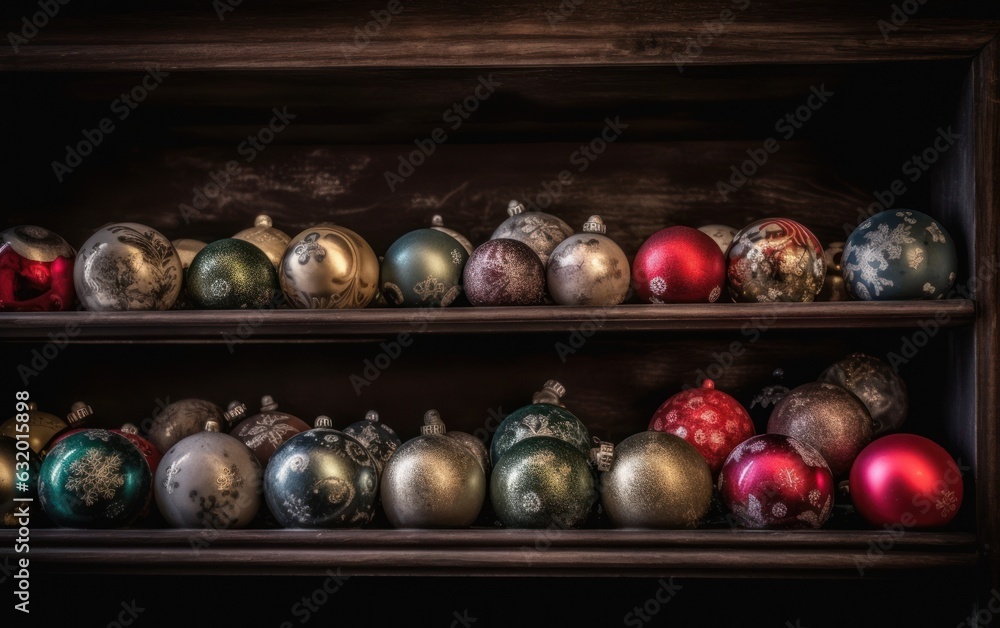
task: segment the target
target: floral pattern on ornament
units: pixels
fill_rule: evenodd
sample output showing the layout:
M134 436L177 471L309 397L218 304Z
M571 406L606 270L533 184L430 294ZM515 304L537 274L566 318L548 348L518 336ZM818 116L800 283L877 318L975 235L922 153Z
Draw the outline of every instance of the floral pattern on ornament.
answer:
M83 456L72 463L69 468L69 477L64 486L67 491L71 491L88 506L93 506L99 499L114 499L117 489L124 485L124 479L120 472L122 461L121 454L115 452L109 455L104 455L98 448L87 449Z

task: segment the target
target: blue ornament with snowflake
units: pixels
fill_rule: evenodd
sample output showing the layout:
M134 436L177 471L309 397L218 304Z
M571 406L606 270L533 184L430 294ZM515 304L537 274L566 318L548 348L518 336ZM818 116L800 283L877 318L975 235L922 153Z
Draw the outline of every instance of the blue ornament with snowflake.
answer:
M856 299L869 301L927 299L944 299L955 283L958 265L956 247L953 239L940 223L928 215L913 210L890 210L876 214L856 228L846 242L842 259L842 272L848 292Z

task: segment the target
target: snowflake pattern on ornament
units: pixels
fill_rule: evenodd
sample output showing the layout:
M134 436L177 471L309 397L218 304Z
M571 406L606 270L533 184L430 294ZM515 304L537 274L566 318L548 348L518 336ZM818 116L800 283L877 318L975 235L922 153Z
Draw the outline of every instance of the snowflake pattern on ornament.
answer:
M709 302L714 303L718 300L721 295L721 286L714 287L709 296Z
M285 510L287 514L299 523L306 523L311 519L312 515L311 507L305 501L302 497L294 495L290 495L282 502L282 506Z
M798 489L802 481L795 469L788 467L782 469L778 472L777 476L781 485L790 489Z
M531 513L538 513L541 507L541 501L537 494L533 492L529 492L523 496L521 505L524 510Z
M106 456L97 448L87 450L84 456L74 461L69 468L70 475L64 486L67 491L71 491L89 507L101 499L113 499L116 493L116 489L124 485L124 479L120 473L122 458L118 452Z
M279 447L286 439L286 435L298 433L297 429L282 420L281 416L265 415L246 431L240 431L243 438L249 437L244 443L253 450L266 442L273 447Z
M938 498L935 502L935 506L943 518L945 518L952 514L957 508L957 499L953 491L945 489L940 494Z
M922 288L923 292L929 295L933 295L937 289L930 283L926 281Z
M99 440L108 443L112 433L110 431L102 429L89 429L82 432L89 440L94 441Z
M654 295L661 296L663 295L667 288L666 281L662 277L658 276L650 280L649 286L651 291Z
M828 467L827 463L820 453L811 447L791 438L787 441L808 466L813 467Z
M460 265L462 262L462 256L458 249L453 249L450 254L452 261L455 265Z
M788 514L788 510L786 505L780 502L774 503L771 508L771 515L775 517L782 518Z
M916 247L907 251L907 263L909 267L915 270L918 269L921 264L924 260L924 252L920 247Z
M881 224L874 230L863 235L868 244L858 247L849 247L850 251L845 251L844 258L849 258L853 252L858 260L854 263L847 262L844 266L846 281L855 281L855 272L859 274L862 281L873 286L877 297L884 288L893 286L894 282L877 274L888 269L890 260L900 259L903 247L916 241L911 235L912 225L907 221L890 230L887 224Z
M936 222L931 222L931 224L924 229L931 234L933 242L938 243L946 243L947 240L939 226Z

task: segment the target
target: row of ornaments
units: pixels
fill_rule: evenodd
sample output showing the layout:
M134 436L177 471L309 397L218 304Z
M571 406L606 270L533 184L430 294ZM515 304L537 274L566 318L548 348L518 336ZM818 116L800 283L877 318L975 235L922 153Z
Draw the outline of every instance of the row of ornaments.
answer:
M860 225L842 246L839 242L825 250L809 228L785 218L759 220L739 231L723 225L669 227L654 234L641 245L631 266L623 250L608 236L602 218L592 215L578 235L561 219L511 201L508 219L497 228L490 240L474 249L467 238L447 228L436 215L432 228L409 232L392 244L381 261L362 236L345 227L324 222L292 238L273 226L268 216L259 216L254 227L210 244L189 239L171 241L153 228L135 223L112 223L101 228L85 242L78 255L66 241L46 229L34 226L15 227L0 234L0 310L60 310L70 307L76 295L87 310L158 310L175 308L234 309L274 307L280 294L296 308L363 308L374 302L400 306L448 306L463 293L474 306L539 305L550 299L560 305L611 306L624 302L631 288L644 303L707 303L719 301L725 287L736 302L804 302L856 298L866 300L945 298L956 280L957 256L953 239L934 219L915 211L883 211Z
M489 447L469 434L447 431L437 411L426 413L422 435L405 443L373 413L343 430L334 430L329 419L320 416L313 430L295 416L280 412L268 397L260 413L247 418L244 405L235 404L217 420L218 407L194 399L175 403L148 435L159 447L133 433L64 427L43 447L37 487L44 510L59 526L114 527L129 525L145 513L152 493L165 520L174 527L241 527L252 523L261 505L261 491L274 518L285 527L327 527L363 525L373 518L379 495L389 522L396 527L465 527L477 521L488 495L502 524L515 528L580 527L588 521L598 500L611 523L623 527L694 527L708 512L714 487L739 524L752 528L821 527L829 518L835 497L834 481L849 476L851 498L858 512L874 525L899 524L908 528L947 525L958 511L963 491L961 472L948 453L930 440L910 434L886 434L900 428L907 406L905 385L887 365L869 356L853 355L831 366L818 381L789 391L773 409L765 434L757 436L746 409L707 380L702 388L681 392L664 402L651 419L648 431L629 437L616 447L599 441L593 449L587 427L561 403L565 388L549 381L530 404L505 417ZM12 508L13 454L0 482L5 513ZM191 433L193 422L207 417L205 432ZM15 439L4 437L2 447L14 452ZM236 424L228 436L218 430L231 421Z

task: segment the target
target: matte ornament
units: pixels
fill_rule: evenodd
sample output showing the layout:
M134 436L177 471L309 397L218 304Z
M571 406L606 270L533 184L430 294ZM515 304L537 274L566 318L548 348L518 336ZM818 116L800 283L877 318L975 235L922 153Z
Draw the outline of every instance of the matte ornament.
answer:
M648 429L673 434L690 443L704 458L714 475L718 474L726 458L735 447L755 434L754 425L746 409L735 399L726 393L716 390L712 379L705 379L700 388L683 391L672 396L659 407L650 422Z
M401 439L393 429L381 421L378 413L370 409L363 420L354 423L341 430L346 434L356 439L367 449L374 459L380 476L385 464L402 443Z
M73 269L76 252L63 238L44 228L31 225L22 225L0 232L0 311L60 311L69 308L73 303L75 292Z
M523 440L512 447L495 466L491 481L491 495L494 508L503 524L510 528L549 529L568 529L580 527L586 522L597 499L594 475L587 457L575 447L562 440L546 436Z
M464 268L464 285L469 302L475 306L541 305L544 301L546 280L545 269L535 252L519 241L508 239L493 239L475 249Z
M798 222L781 218L759 220L741 230L734 240L727 254L727 274L731 296L738 302L812 302L823 287L826 271L823 247L813 233Z
M734 449L724 464L719 476L718 487L720 498L740 524L751 529L771 528L780 529L819 528L828 520L833 508L833 476L821 454L808 445L793 438L777 434L768 434L752 437Z
M187 272L187 293L196 309L261 309L271 304L277 291L277 276L273 266L266 255L254 244L233 238L227 238L210 243L197 254Z
M877 214L857 227L848 238L843 253L843 275L848 292L858 300L943 299L955 283L958 265L955 244L948 232L934 219L922 213L909 210L888 210Z
M527 245L537 254L544 267L547 265L551 254L561 242L574 233L573 229L563 220L550 214L537 211L527 210L523 204L515 200L510 200L507 211L509 216L492 234L491 239L511 239L519 241Z
M698 230L712 238L720 248L721 252L725 255L733 240L737 234L738 230L730 226L718 224L710 224L698 228Z
M68 429L69 425L64 421L56 416L39 410L34 402L28 402L27 422L17 422L16 416L9 419L0 426L0 435L16 439L19 432L18 425L27 425L28 442L32 451L41 456L46 450L46 446L55 436Z
M41 463L40 459L30 448L20 450L22 455L18 456L17 441L13 438L0 435L0 524L4 527L19 527L30 522L17 516L27 507L29 521L34 511L34 502L15 502L14 498L34 499L37 495L37 488Z
M183 399L168 405L155 415L153 424L148 431L147 438L161 452L165 452L182 439L201 432L208 421L223 422L223 410L217 405L209 401L197 399Z
M842 477L848 473L856 456L873 438L873 425L871 417L864 405L854 394L838 386L825 383L809 383L791 390L775 407L768 421L766 432L794 437L819 451L836 477Z
M96 231L81 247L74 269L74 282L77 295L86 309L93 311L164 310L171 308L182 290L183 270L180 258L168 239L156 230L143 224L124 222L109 224Z
M612 240L605 235L606 227L600 216L592 216L583 227L583 233L570 236L561 242L551 254L547 267L547 284L553 300L559 305L590 306L610 306L622 303L628 294L631 278L628 260L621 248Z
M259 413L246 418L240 422L230 431L231 435L242 442L252 451L263 469L266 465L276 450L285 442L294 436L310 429L309 425L297 417L283 412L278 412L278 404L269 396L264 396L261 401L261 409Z
M683 226L675 226L658 231L647 239L638 250L632 268L632 285L639 299L648 303L714 303L721 297L726 278L726 261L716 242L709 236L696 229Z
M286 233L274 227L271 218L264 213L256 217L254 226L243 230L234 235L233 238L248 242L259 248L267 256L277 272L282 260L291 239Z
M89 429L66 437L52 449L41 465L38 488L39 502L50 519L59 526L85 528L114 528L128 526L138 519L148 504L151 490L151 472L149 466L137 448L123 436L103 429Z
M864 403L872 418L875 438L899 430L907 416L909 407L906 383L889 365L874 357L859 353L855 353L833 364L821 374L819 381L837 385L853 393Z
M463 272L468 256L463 246L451 236L433 229L419 229L403 236L390 246L382 263L380 280L382 293L389 305L412 307L447 307L460 295Z
M850 471L850 495L857 511L870 523L877 526L902 526L906 529L945 526L953 520L962 504L964 490L962 474L955 460L941 447L929 439L911 434L892 434L874 441L859 454Z
M434 215L432 218L432 224L431 228L435 230L440 231L456 239L463 247L470 256L473 252L474 247L471 242L463 235L452 229L445 227L443 217L440 215Z
M379 280L379 261L371 246L358 234L350 229L329 223L321 223L296 235L288 245L281 262L279 276L281 289L292 306L304 309L329 309L364 308L373 300L378 290Z
M601 498L604 511L615 526L626 528L692 528L708 512L713 493L713 474L701 454L688 442L672 434L652 431L647 431L629 437L615 447L610 468L600 476Z
M584 456L589 456L590 446L590 435L586 427L577 417L560 405L555 405L565 393L565 388L557 382L551 380L545 384L545 388L534 396L535 403L520 408L509 414L500 424L493 436L491 444L491 457L494 468L509 449L522 440L541 436L552 437L565 441L574 447Z

